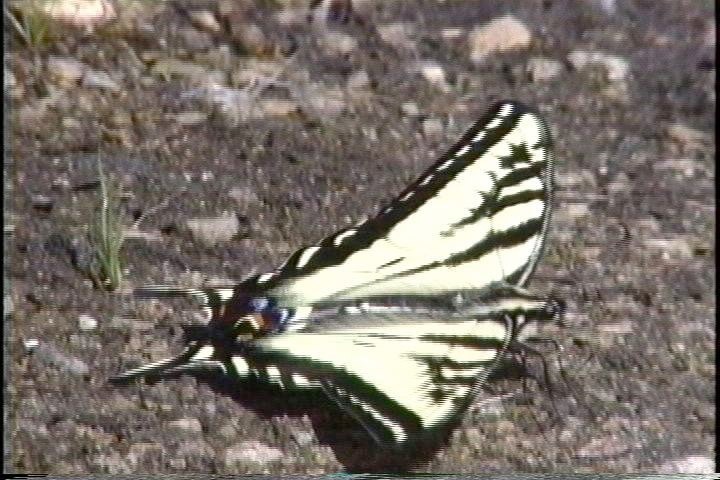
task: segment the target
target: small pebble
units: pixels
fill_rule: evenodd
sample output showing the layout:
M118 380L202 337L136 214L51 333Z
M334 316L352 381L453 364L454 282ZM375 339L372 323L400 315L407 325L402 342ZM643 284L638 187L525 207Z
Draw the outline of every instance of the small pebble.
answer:
M175 115L175 120L181 125L193 125L200 124L206 122L208 118L208 114L204 112L198 111L189 111L185 112L182 112Z
M83 63L78 61L73 58L67 57L50 56L47 61L47 70L51 78L52 78L62 85L69 86L76 84L83 75L88 66Z
M48 212L52 210L53 204L53 199L47 196L41 194L37 194L32 196L31 201L33 208L41 211Z
M48 344L40 344L39 342L35 345L31 345L30 350L39 361L52 366L64 372L76 375L87 375L90 370L87 364L81 360L68 355L62 351ZM26 341L26 345L29 343Z
M169 422L168 426L173 429L183 430L198 433L202 433L202 426L200 422L197 418L189 417L187 418L183 418Z
M575 50L568 54L567 58L571 65L579 71L591 65L597 65L602 67L605 71L609 81L616 81L623 80L627 75L629 71L629 62L622 57L598 51L593 51Z
M413 102L406 102L401 105L401 110L404 115L410 117L415 117L420 115L420 111L418 105Z
M436 118L430 118L423 121L422 125L424 134L427 136L437 136L442 135L444 127L441 120Z
M563 65L558 61L553 59L540 57L530 58L527 64L526 70L533 81L542 81L551 79L559 75L563 69Z
M36 349L40 344L39 340L37 339L29 339L24 342L24 346L28 353L30 353Z
M226 467L230 467L237 463L257 463L262 465L277 461L283 457L283 452L279 449L262 443L257 441L245 441L227 448L224 453L224 462Z
M112 79L108 73L100 71L87 70L83 76L82 81L83 86L87 87L103 89L116 92L120 90L119 84Z
M96 319L88 315L80 315L78 319L78 325L81 331L89 331L93 330L97 328L98 323Z
M207 10L201 10L197 11L190 12L189 16L192 23L198 27L209 32L213 33L217 33L221 31L221 26L213 13Z
M229 241L238 233L239 227L239 222L237 216L233 214L226 214L221 216L208 218L193 218L185 220L188 228L192 233L194 237L209 244L215 244Z
M360 90L365 89L370 85L370 80L368 75L366 71L360 70L350 75L347 80L347 86L350 91Z

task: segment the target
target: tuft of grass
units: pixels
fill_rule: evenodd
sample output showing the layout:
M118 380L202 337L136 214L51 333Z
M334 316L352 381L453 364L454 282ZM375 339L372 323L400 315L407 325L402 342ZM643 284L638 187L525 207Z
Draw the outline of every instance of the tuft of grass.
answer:
M27 48L36 53L51 42L54 35L52 21L43 8L50 0L24 0L26 1L13 3L8 6L3 6L3 13L14 31L20 37Z
M91 277L96 287L108 291L113 291L119 288L122 282L122 262L120 253L125 239L120 209L121 195L120 184L105 176L100 158L98 156L98 170L100 185L100 204L90 226L89 234L94 256L91 268Z

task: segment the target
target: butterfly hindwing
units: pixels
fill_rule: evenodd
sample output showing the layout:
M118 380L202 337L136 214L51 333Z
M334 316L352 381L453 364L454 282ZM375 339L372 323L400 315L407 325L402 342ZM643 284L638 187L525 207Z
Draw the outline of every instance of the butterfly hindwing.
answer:
M406 312L382 315L374 314L340 314L329 319L334 326L319 332L323 325L316 325L309 331L266 336L253 342L239 354L218 350L210 358L220 363L228 363L236 379L253 378L288 389L301 388L320 388L343 409L361 422L375 439L385 444L400 444L422 436L423 432L440 428L457 418L472 397L477 387L490 372L512 336L513 326L508 322L435 314ZM212 364L204 353L186 363L194 368Z

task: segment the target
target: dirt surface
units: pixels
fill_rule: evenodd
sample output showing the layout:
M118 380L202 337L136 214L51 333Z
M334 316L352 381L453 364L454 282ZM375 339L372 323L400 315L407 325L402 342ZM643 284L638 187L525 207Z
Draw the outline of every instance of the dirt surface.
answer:
M343 471L494 472L711 472L715 444L715 324L714 227L715 25L713 3L695 0L539 1L326 1L309 10L307 1L115 2L115 17L93 27L47 21L49 35L27 41L5 21L11 47L6 58L5 307L7 468L20 472L66 474L175 472L305 474ZM357 426L319 396L282 394L255 388L235 392L189 378L149 385L112 388L105 379L129 367L179 351L179 325L198 315L189 304L137 302L122 292L142 284L199 284L236 281L279 265L292 251L375 212L427 166L495 101L508 97L536 107L547 118L555 138L558 178L557 200L548 249L530 287L567 300L566 327L543 330L564 348L550 355L554 393L510 378L494 381L446 442L428 451L397 455L374 446ZM143 221L122 247L124 279L120 292L96 289L87 272L93 255L87 228L100 200L96 161L99 155L109 178L121 185L123 222ZM526 29L495 36L502 47L471 44L472 32L510 13ZM213 239L191 220L226 218L230 232Z

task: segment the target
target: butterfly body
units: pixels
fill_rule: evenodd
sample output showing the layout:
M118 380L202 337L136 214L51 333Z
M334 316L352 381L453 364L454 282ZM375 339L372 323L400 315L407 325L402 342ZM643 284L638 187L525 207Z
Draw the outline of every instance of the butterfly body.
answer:
M318 388L360 422L381 444L403 445L451 423L461 416L510 344L517 341L529 321L557 318L558 304L523 289L539 260L547 234L552 193L552 169L551 142L547 126L537 114L517 102L499 102L465 134L461 140L375 217L336 233L291 255L279 268L227 288L193 290L160 286L138 289L141 297L193 296L200 299L210 319L207 325L186 327L186 350L177 357L129 370L114 379L122 382L141 377L162 378L180 374L214 371L239 380L253 379L287 388Z

